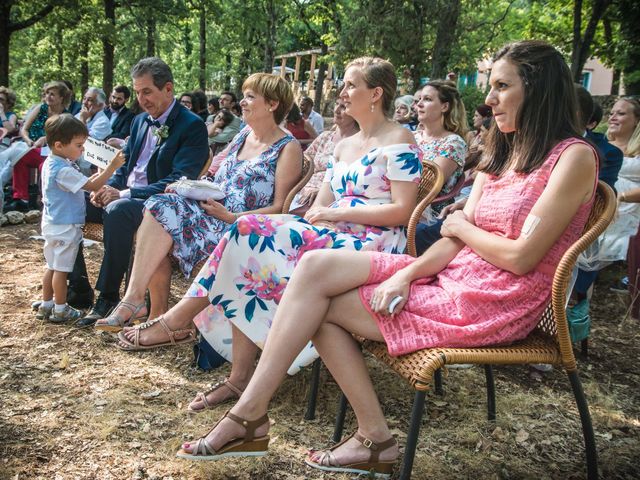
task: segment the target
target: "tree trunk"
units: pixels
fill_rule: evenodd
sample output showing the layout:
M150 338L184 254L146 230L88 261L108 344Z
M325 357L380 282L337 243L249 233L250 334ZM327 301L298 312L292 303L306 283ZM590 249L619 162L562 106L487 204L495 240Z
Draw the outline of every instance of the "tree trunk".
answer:
M447 68L454 42L455 42L457 25L460 13L460 0L450 0L441 10L441 14L438 26L436 38L433 50L431 78L444 78L447 72Z
M266 33L264 45L263 70L266 73L271 73L274 65L276 40L277 12L274 4L274 0L266 0L265 3L266 16L267 18Z
M640 95L640 42L638 42L639 35L640 15L640 6L636 0L620 0L618 6L619 10L624 13L620 20L620 24L621 50L620 54L622 69L624 76L625 95Z
M612 83L610 93L612 95L618 95L618 94L620 87L620 81L621 73L620 69L616 68L613 69Z
M582 29L582 0L574 0L573 11L573 24L572 45L571 66L572 76L576 82L579 82L581 72L577 73L576 72L581 45Z
M1 12L0 15L0 85L9 86L9 59L10 33L8 29L8 16L5 17Z
M425 59L427 56L422 46L422 42L418 42L415 47L407 51L408 59L411 75L413 91L407 93L413 94L419 88L421 80L425 71ZM420 39L424 38L424 34L427 16L427 10L425 2L420 0L413 0L413 10L416 17L416 23L415 38Z
M64 51L61 47L56 50L56 58L59 70L62 71L64 67ZM57 45L64 45L62 27L58 24L55 29L55 39Z
M325 58L328 52L328 46L323 42L321 46L320 61L318 69L318 75L316 82L314 104L314 109L322 115L322 105L321 105L323 93L323 89L327 66ZM325 36L328 32L328 24L325 19L322 24L322 31Z
M206 8L203 2L200 6L199 27L199 88L205 91L206 87L206 17Z
M89 52L89 44L87 40L84 40L81 45L80 66L80 84L79 97L81 98L84 93L88 89L89 83L89 64L88 60Z
M104 0L104 5L105 17L108 23L108 31L104 34L102 39L103 47L103 90L109 95L112 90L113 86L114 60L114 46L111 40L115 34L116 28L115 10L116 6L114 0Z
M224 90L229 91L231 90L231 79L232 63L232 59L231 54L227 53L225 56L226 70L224 78Z
M146 32L147 36L146 49L146 57L153 57L155 54L155 43L156 21L155 16L150 13L146 20Z
M581 16L582 0L575 0L574 7L573 49L572 53L571 68L572 75L575 82L579 82L582 74L582 70L590 54L591 48L598 24L612 0L593 0L592 4L591 15L583 36L581 34Z
M9 86L9 70L10 48L10 41L12 33L27 28L41 20L49 14L54 9L54 5L50 4L47 5L27 19L12 22L11 9L15 2L10 0L2 0L0 3L0 85Z

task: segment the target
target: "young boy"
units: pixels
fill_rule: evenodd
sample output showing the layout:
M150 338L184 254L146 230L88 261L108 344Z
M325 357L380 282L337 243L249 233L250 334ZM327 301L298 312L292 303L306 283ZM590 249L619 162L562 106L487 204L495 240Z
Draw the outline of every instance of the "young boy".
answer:
M36 318L50 321L54 323L62 323L79 319L83 314L66 303L67 291L67 276L72 270L82 237L82 229L85 219L85 199L83 190L95 191L102 187L116 170L124 164L124 156L121 151L113 158L105 170L88 178L81 173L75 163L81 157L88 134L86 125L68 113L48 118L45 124L45 134L51 153L44 162L42 170L42 185L44 206L41 225L42 234L45 238L44 253L47 265L43 280L43 300L38 309Z

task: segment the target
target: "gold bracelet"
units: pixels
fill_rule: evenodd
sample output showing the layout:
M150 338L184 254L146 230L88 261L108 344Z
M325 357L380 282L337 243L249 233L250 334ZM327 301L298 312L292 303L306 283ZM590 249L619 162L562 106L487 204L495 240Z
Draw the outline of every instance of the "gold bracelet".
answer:
M621 192L620 195L620 199L622 202L626 202L627 201L626 197L625 192Z

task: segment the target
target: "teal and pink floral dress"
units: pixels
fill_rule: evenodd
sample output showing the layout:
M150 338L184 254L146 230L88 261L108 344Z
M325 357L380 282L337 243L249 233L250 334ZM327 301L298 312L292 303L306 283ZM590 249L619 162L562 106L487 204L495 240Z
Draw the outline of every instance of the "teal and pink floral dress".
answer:
M334 229L313 226L302 218L294 215L243 215L226 233L194 281L186 297L209 297L212 304L193 320L204 337L217 352L231 361L231 322L259 347L263 348L277 307L293 270L304 252L317 249L346 249L395 253L403 253L406 243L405 226L381 227L339 221ZM325 178L330 184L335 200L330 207L351 207L363 205L383 205L391 202L391 181L419 182L422 168L421 151L416 145L398 144L373 149L359 160L350 163L342 162L329 163ZM310 343L300 354L288 372L292 375L319 356Z

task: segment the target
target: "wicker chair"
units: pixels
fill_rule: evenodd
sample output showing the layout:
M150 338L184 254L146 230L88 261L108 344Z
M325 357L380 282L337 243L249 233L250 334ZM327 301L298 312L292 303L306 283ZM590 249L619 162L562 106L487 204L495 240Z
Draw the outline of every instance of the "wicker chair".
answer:
M582 235L566 252L557 266L553 281L551 301L533 332L525 339L506 346L475 348L440 348L426 349L398 357L389 357L385 343L363 340L362 347L394 370L416 390L400 479L410 479L427 392L434 377L444 366L454 364L479 364L484 366L487 386L487 398L488 420L495 420L495 389L491 365L509 365L542 363L560 366L567 372L581 420L585 444L588 479L597 479L597 457L594 435L588 405L579 378L567 322L565 306L567 295L567 288L577 256L603 232L613 217L616 207L616 200L612 189L603 182L599 182L593 207ZM338 441L341 436L347 402L343 394L334 433L334 440Z
M417 195L417 204L413 211L407 226L407 253L416 257L415 239L416 229L424 211L431 203L441 189L444 182L444 176L440 168L435 163L428 161L423 161L423 169ZM304 416L305 420L313 420L315 416L316 403L319 383L320 369L322 364L320 359L316 359L313 364L311 380L307 402L307 409Z
M312 160L305 154L303 154L302 169L301 176L300 180L296 183L285 199L282 210L282 214L288 214L290 210L291 205L295 197L300 191L309 181L314 172L314 165Z

